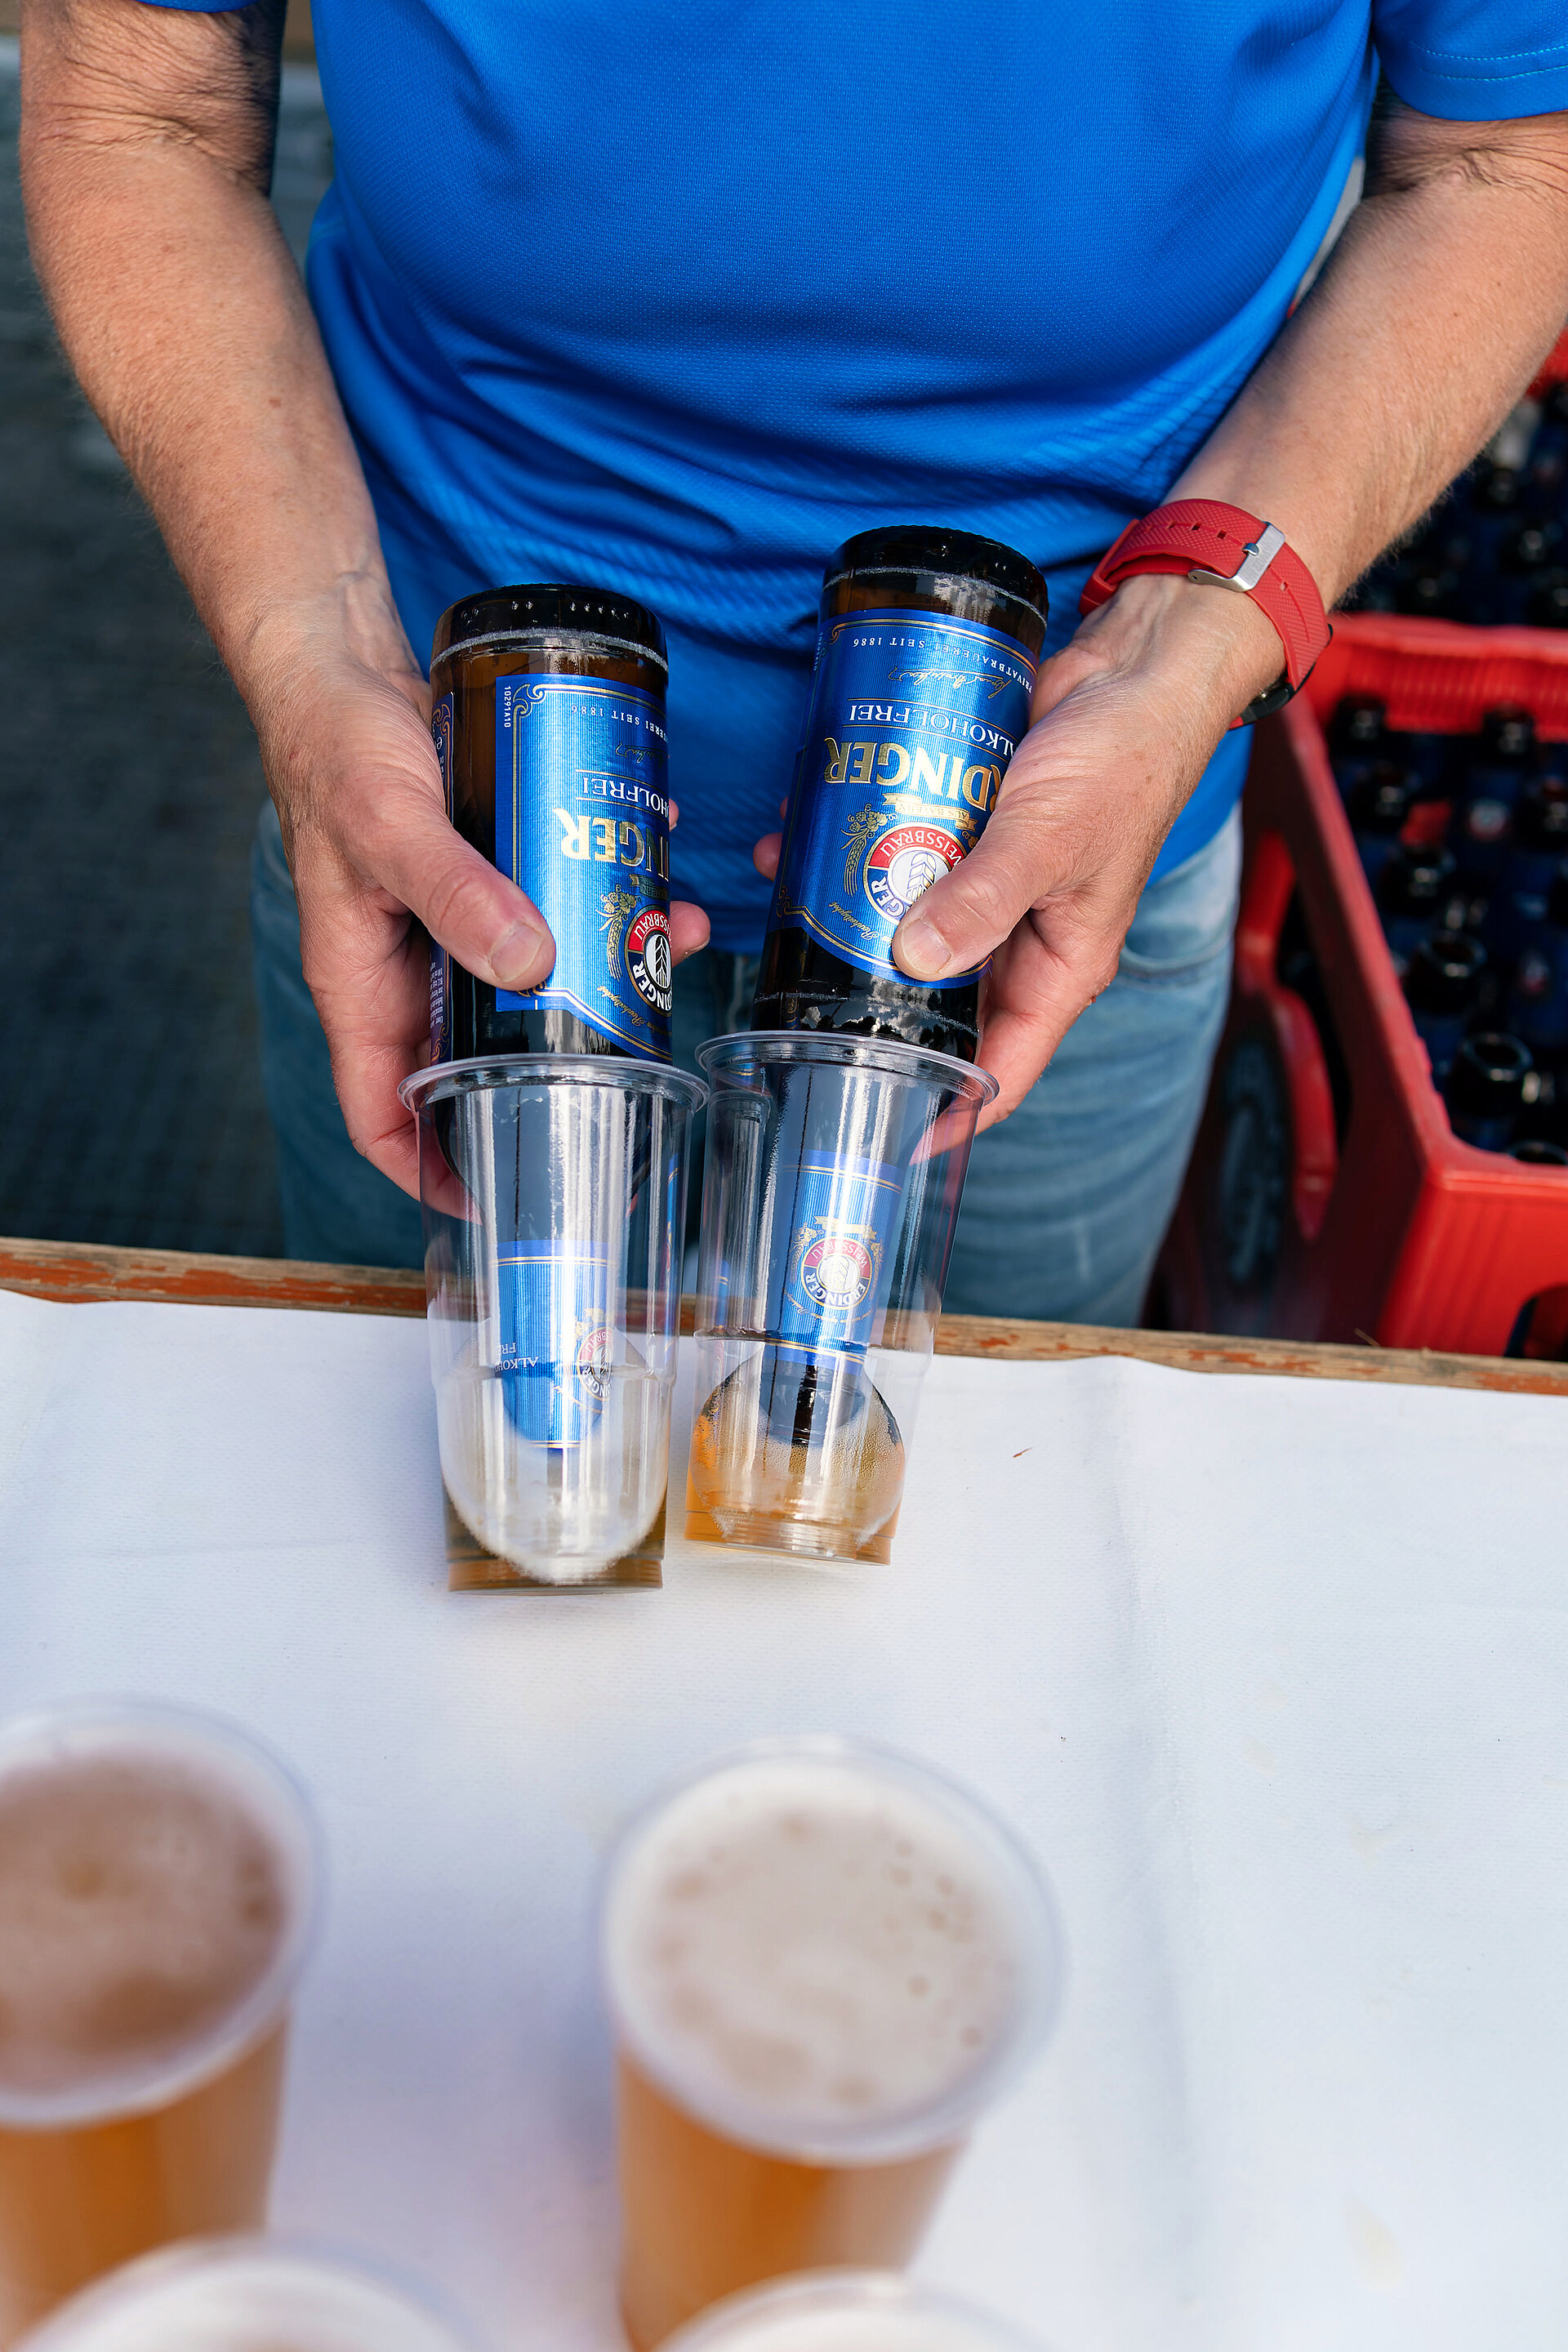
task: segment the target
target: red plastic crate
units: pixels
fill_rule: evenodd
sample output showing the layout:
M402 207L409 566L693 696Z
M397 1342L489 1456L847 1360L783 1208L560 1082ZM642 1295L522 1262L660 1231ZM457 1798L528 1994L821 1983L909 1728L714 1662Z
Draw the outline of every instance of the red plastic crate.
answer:
M1568 740L1568 636L1526 629L1491 629L1372 614L1343 617L1305 693L1259 730L1243 806L1247 847L1232 1002L1207 1104L1153 1292L1154 1311L1167 1327L1501 1355L1531 1300L1530 1352L1554 1352L1568 1324L1568 1170L1532 1167L1471 1147L1454 1137L1392 964L1329 761L1322 723L1348 691L1382 695L1394 729L1473 732L1488 708L1512 699L1532 709L1542 738ZM1282 925L1297 893L1349 1084L1349 1112L1338 1135L1328 1061L1312 1014L1276 971Z
M1568 378L1568 329L1565 328L1531 387L1531 395L1537 396L1555 383Z

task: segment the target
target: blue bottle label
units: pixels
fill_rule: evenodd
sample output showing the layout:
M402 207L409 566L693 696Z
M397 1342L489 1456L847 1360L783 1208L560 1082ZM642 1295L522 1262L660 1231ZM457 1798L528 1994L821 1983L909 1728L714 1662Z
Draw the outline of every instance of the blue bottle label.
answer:
M823 1351L858 1352L869 1344L879 1305L889 1238L896 1223L905 1177L898 1165L864 1160L842 1159L825 1151L807 1153L795 1174L791 1242L787 1255L775 1275L767 1327L779 1344L813 1354Z
M509 1418L521 1435L542 1444L566 1446L579 1444L598 1418L608 1386L615 1339L609 1310L610 1271L606 1261L584 1255L566 1242L528 1243L499 1262L499 1362Z
M972 623L888 610L837 616L823 625L787 844L775 887L769 929L801 924L839 955L865 971L896 975L889 945L902 915L925 888L953 868L982 836L1009 761L1027 726L1037 664L1025 647L1011 637ZM928 984L948 990L972 982L970 972Z
M451 1058L449 966L451 958L433 938L429 942L429 968L431 1062L440 1063ZM453 811L453 775L452 745L454 704L449 693L436 700L432 712L432 736L441 772L446 809L449 819Z
M496 992L498 1010L563 1009L575 1013L627 1053L668 1062L673 981L668 923L668 821L666 732L656 698L641 689L574 677L519 676L498 680L496 689L496 861L542 912L556 943L556 961L546 984L531 992Z

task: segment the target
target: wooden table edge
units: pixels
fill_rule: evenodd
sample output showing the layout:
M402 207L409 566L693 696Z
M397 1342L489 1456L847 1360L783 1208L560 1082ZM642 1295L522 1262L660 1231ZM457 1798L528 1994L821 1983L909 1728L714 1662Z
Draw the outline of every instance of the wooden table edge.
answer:
M1368 1381L1568 1397L1568 1365L1229 1336L1146 1331L952 1315L942 1318L936 1344L940 1355L1040 1363L1113 1355L1189 1371ZM425 1311L423 1276L415 1271L0 1238L0 1287L63 1303L146 1301L276 1307L412 1318ZM683 1301L683 1329L692 1328L692 1302Z

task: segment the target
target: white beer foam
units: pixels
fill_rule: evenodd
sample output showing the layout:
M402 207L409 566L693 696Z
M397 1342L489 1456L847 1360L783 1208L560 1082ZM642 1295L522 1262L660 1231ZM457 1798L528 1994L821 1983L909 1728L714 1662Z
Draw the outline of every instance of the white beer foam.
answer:
M1014 1905L993 1857L936 1803L892 1776L847 1759L801 1756L744 1759L679 1793L634 1841L616 1872L605 1927L608 1984L632 2055L685 2106L738 2137L776 2147L868 2139L945 2102L989 2062L1017 2020L1021 1969Z
M879 2302L854 2306L805 2305L736 2316L734 2322L692 2340L691 2352L1026 2352L1017 2338L957 2309ZM681 2352L675 2344L668 2352Z
M67 2305L17 2348L17 2352L471 2352L470 2345L440 2319L375 2279L305 2252L279 2250L258 2242L235 2242L210 2249L153 2255Z
M275 2021L309 1927L312 1861L300 1802L265 1756L203 1719L148 1709L144 1715L44 1717L8 1727L0 1743L0 2123L67 2124L162 2103L226 2063Z

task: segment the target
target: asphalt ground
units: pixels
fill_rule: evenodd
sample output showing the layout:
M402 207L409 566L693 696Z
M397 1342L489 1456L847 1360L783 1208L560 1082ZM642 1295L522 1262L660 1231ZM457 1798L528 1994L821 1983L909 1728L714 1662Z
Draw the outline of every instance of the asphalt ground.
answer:
M28 265L16 173L15 42L0 42L0 706L9 713L0 761L0 978L6 1017L0 1136L0 1233L25 1237L261 1255L282 1253L274 1147L258 1077L247 903L250 843L265 789L250 724L113 449L76 391ZM289 72L274 199L297 252L331 171L330 141L312 73Z

